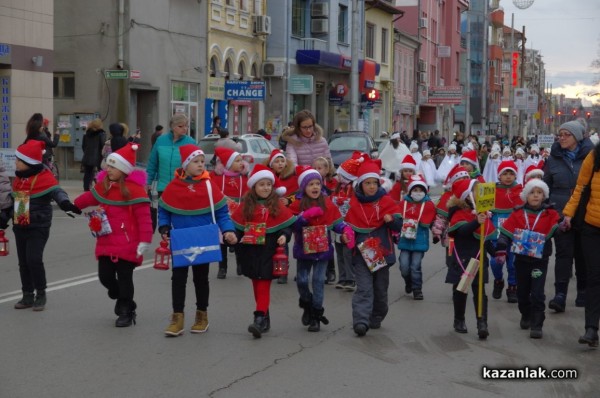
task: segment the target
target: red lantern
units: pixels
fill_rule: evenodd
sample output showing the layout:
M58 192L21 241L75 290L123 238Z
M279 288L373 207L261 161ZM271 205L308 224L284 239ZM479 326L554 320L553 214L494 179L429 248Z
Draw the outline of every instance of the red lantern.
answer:
M5 232L2 230L0 230L0 256L7 256L9 253L9 247L8 245L9 241L5 236Z
M155 256L154 269L161 270L169 270L170 266L171 258L171 252L168 247L168 241L162 240L159 247L155 251Z
M287 254L285 252L285 248L282 246L278 246L275 253L272 258L273 264L273 277L280 277L287 276L288 274L289 263Z

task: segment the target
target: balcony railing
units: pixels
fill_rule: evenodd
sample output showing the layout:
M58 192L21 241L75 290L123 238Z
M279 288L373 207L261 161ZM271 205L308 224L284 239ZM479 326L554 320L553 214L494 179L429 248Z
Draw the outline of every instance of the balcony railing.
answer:
M325 51L328 49L327 46L327 41L321 39L313 38L302 38L299 40L303 41L303 49L306 50L316 50Z

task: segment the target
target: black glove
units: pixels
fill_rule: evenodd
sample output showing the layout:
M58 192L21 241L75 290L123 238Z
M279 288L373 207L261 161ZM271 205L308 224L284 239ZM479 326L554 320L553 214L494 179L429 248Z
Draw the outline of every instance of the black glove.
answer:
M62 201L59 205L60 209L66 212L71 212L79 215L83 212L76 206L68 200L64 200L66 201Z
M433 244L437 244L440 240L441 239L437 236L434 236L432 240Z
M171 227L167 225L166 225L158 227L158 230L161 235L165 235L168 237L170 237L170 233Z

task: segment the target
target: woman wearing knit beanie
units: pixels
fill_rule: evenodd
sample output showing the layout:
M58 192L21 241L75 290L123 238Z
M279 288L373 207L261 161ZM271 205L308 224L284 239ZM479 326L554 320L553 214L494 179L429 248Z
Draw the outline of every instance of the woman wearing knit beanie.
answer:
M569 121L559 126L558 140L551 147L550 154L544 166L544 175L543 179L550 188L549 201L555 204L555 209L562 215L563 209L569 200L576 185L578 175L583 162L587 155L593 148L591 141L584 137L585 130L582 124L577 121ZM565 312L568 285L572 274L573 262L575 265L575 274L577 278L577 297L574 305L581 307L585 306L586 272L584 260L580 242L580 231L571 230L554 236L555 244L555 296L549 302L548 307L557 312Z

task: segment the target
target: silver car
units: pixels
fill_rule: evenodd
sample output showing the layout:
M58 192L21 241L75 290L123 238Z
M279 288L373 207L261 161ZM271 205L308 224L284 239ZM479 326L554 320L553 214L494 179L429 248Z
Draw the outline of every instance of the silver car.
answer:
M262 163L269 158L271 151L276 148L272 143L259 134L243 134L245 135L229 137L242 146L240 153L245 161L249 163L250 167L251 171L255 164ZM209 134L199 140L198 144L205 153L205 159L206 169L210 171L214 169L214 162L212 162L214 155L215 144L220 137L218 134Z

